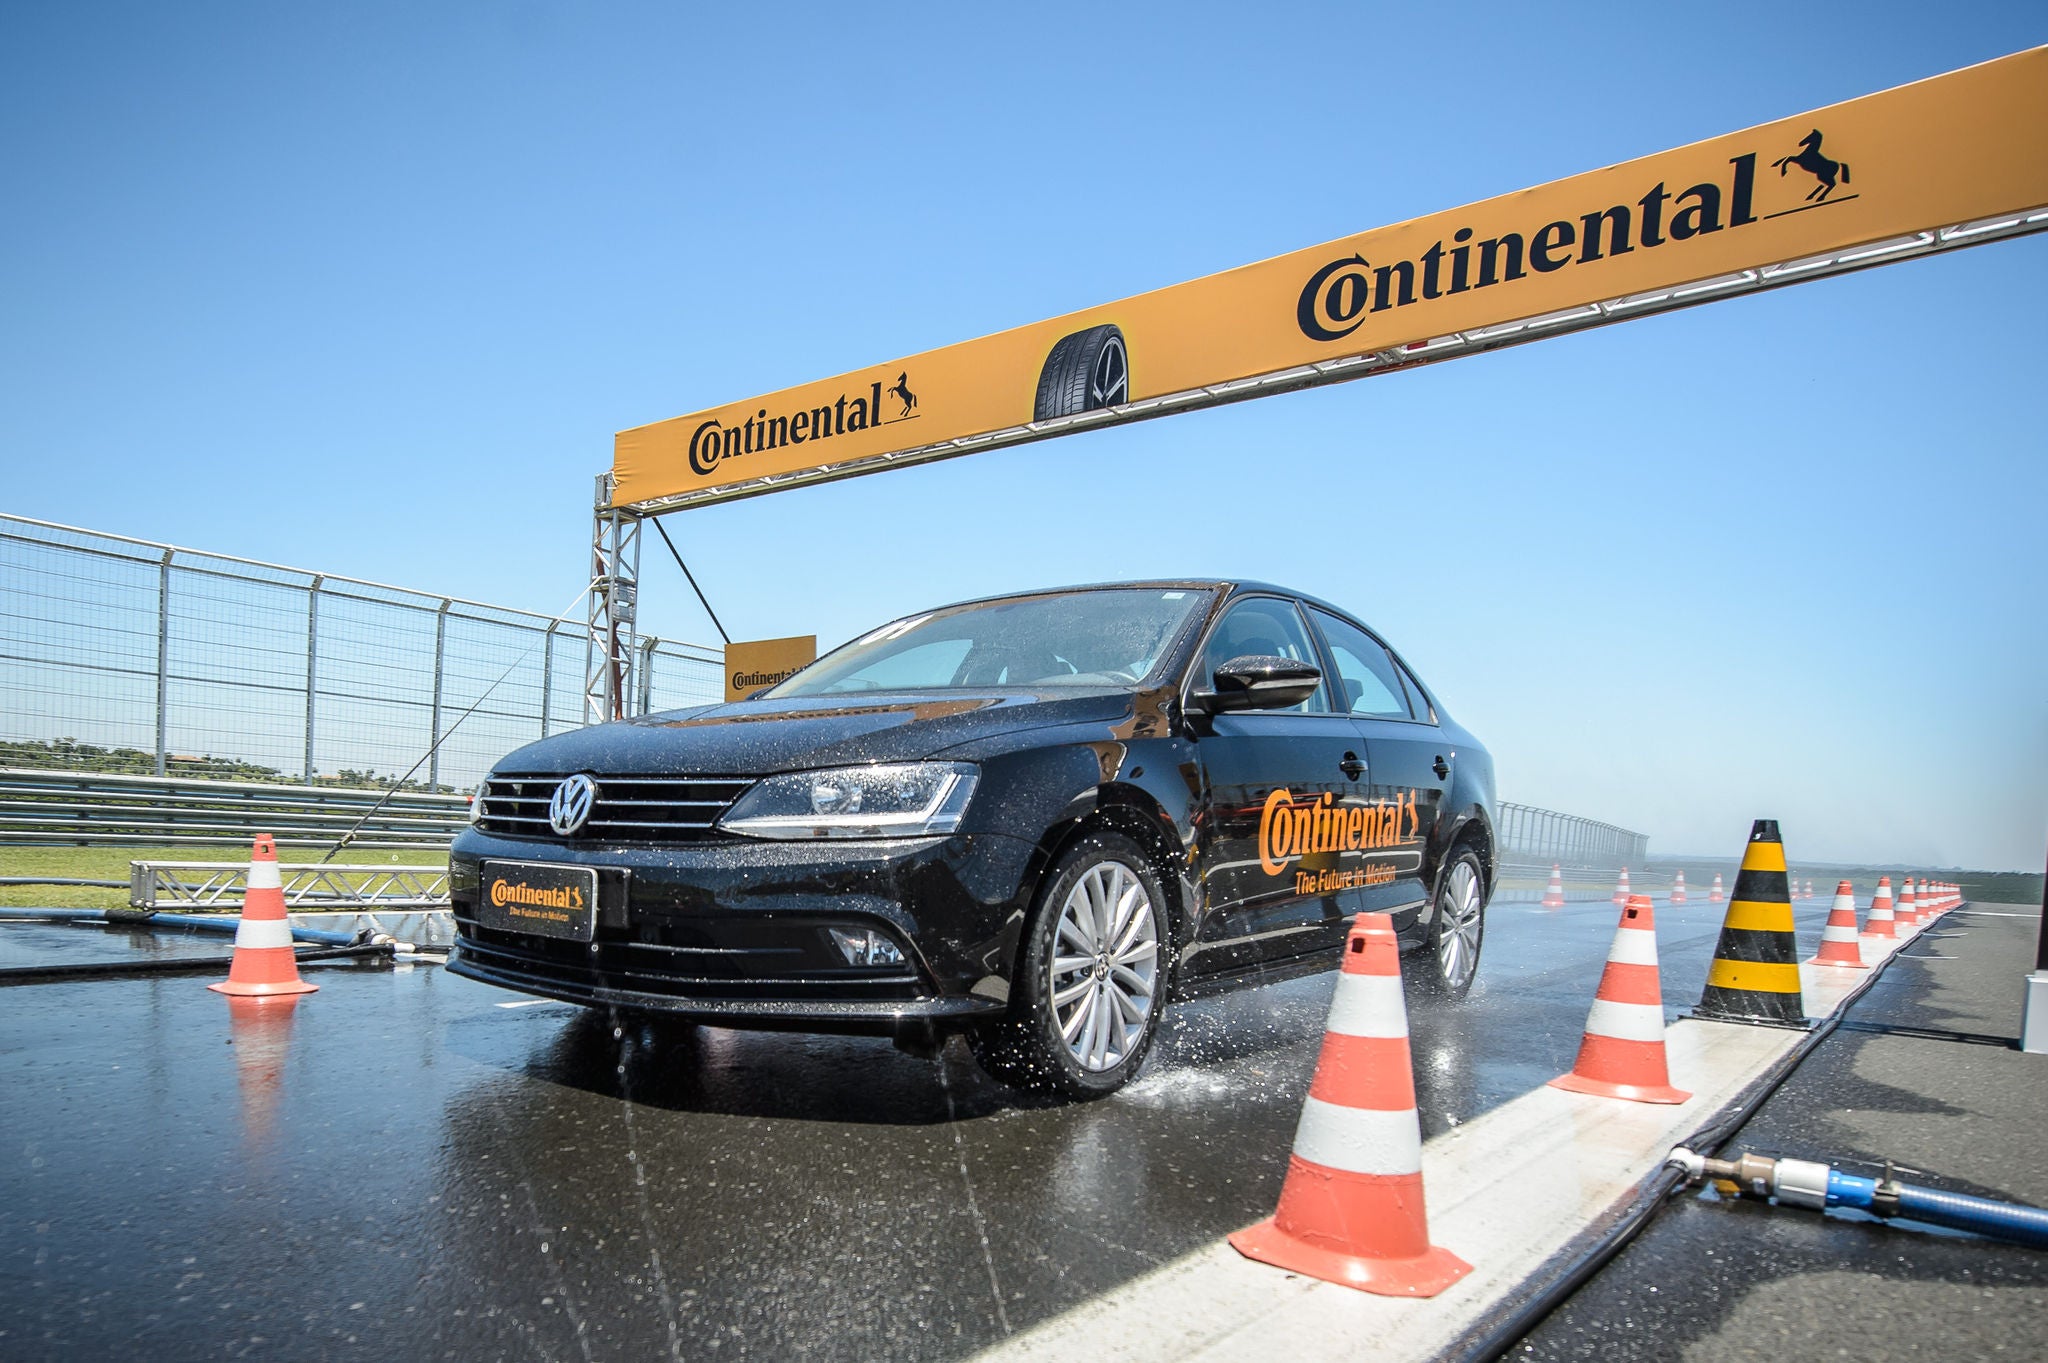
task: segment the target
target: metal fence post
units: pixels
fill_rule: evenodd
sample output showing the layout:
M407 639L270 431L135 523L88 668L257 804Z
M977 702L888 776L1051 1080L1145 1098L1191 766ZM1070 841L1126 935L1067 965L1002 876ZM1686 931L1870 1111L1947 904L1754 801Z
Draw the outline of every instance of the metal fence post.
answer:
M660 642L657 636L649 636L641 641L637 692L638 696L636 712L643 715L650 712L651 704L653 660L656 647Z
M306 684L303 769L305 782L312 784L315 775L314 754L315 740L318 621L318 605L320 590L325 576L316 574L312 579L308 591L307 641L305 666Z
M438 793L439 785L441 721L444 683L445 639L446 624L452 600L443 598L437 611L432 690L429 772L429 787Z
M160 559L159 606L156 677L156 691L155 775L164 776L167 769L167 717L169 606L172 561L176 550L166 548Z
M543 670L540 712L540 737L545 738L550 734L552 691L556 626L551 620L546 627L543 650Z

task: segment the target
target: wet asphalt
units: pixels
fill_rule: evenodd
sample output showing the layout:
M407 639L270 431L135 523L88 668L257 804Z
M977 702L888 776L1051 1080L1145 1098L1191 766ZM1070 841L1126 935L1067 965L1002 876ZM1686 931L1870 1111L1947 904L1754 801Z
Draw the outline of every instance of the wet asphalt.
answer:
M874 1040L641 1026L463 981L437 968L339 963L306 968L321 990L291 1003L235 1007L191 976L9 986L0 999L0 1358L620 1358L665 1357L960 1358L1272 1212L1324 1020L1333 977L1290 981L1174 1007L1142 1076L1112 1099L1077 1106L1027 1099L983 1077L957 1042L934 1062ZM1411 1024L1424 1136L1471 1119L1569 1067L1616 920L1604 897L1544 911L1530 893L1492 905L1479 983L1463 1004L1412 1004ZM0 965L158 951L217 953L221 939L62 926L0 924ZM1675 1015L1698 999L1722 912L1699 900L1657 907L1667 1010ZM1798 905L1803 951L1814 949L1826 898Z
M2048 1253L1965 1234L1842 1211L1824 1215L1708 1193L1676 1201L1598 1277L1506 1356L1514 1360L1745 1360L1767 1355L1783 1360L2038 1359L2048 1354ZM2033 959L2040 906L1982 904L1952 913L1901 951L1873 988L1848 1011L1846 1023L1804 1063L1727 1147L1727 1158L1741 1151L1818 1161L1864 1177L1880 1176L1886 1159L1897 1161L1907 1182L1993 1199L2048 1207L2048 1058L2018 1051L2021 982Z

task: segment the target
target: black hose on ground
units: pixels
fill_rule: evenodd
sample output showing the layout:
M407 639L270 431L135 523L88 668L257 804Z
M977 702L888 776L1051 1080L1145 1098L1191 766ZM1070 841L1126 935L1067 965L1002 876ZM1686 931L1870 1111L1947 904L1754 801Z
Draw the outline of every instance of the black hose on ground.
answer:
M0 968L0 986L86 979L227 972L232 964L232 956L166 958L142 961L117 961ZM295 962L302 963L355 958L392 957L395 953L395 943L379 942L295 952Z
M1444 1356L1458 1363L1494 1363L1549 1316L1646 1229L1674 1193L1689 1181L1685 1170L1667 1163L1645 1185L1609 1229L1528 1299L1455 1354ZM1815 1049L1835 1032L1856 1002L1871 988L1899 953L1894 952L1881 961L1832 1013L1745 1091L1733 1106L1677 1144L1710 1156L1731 1140Z
M128 889L131 884L127 881L95 879L6 876L0 878L0 886L51 886Z

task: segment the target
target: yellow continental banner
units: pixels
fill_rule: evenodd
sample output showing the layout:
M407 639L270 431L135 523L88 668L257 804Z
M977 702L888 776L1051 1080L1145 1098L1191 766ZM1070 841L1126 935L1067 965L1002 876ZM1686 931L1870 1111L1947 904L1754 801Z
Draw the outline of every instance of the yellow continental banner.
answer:
M1054 319L619 433L615 442L613 505L631 505L938 444L1403 345L2048 204L2048 46L1717 138L1361 234Z
M816 635L753 641L731 641L726 644L724 656L725 701L738 700L757 690L780 683L816 659Z

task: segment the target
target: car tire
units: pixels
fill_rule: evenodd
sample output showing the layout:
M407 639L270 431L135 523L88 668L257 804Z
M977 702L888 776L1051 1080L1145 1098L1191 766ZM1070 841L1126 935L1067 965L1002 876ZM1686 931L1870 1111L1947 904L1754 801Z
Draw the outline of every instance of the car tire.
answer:
M1042 421L1128 403L1131 399L1128 349L1119 327L1105 323L1064 337L1054 345L1043 367L1036 392L1033 421Z
M1484 936L1486 897L1486 882L1477 852L1463 846L1453 849L1438 877L1428 941L1418 975L1423 993L1450 1000L1462 999L1469 991L1476 975Z
M1061 854L1044 881L1027 924L1006 1019L969 1034L970 1045L983 1068L1006 1084L1085 1100L1112 1094L1138 1072L1152 1043L1166 995L1172 944L1171 919L1161 881L1142 847L1122 834L1104 829L1085 835Z

